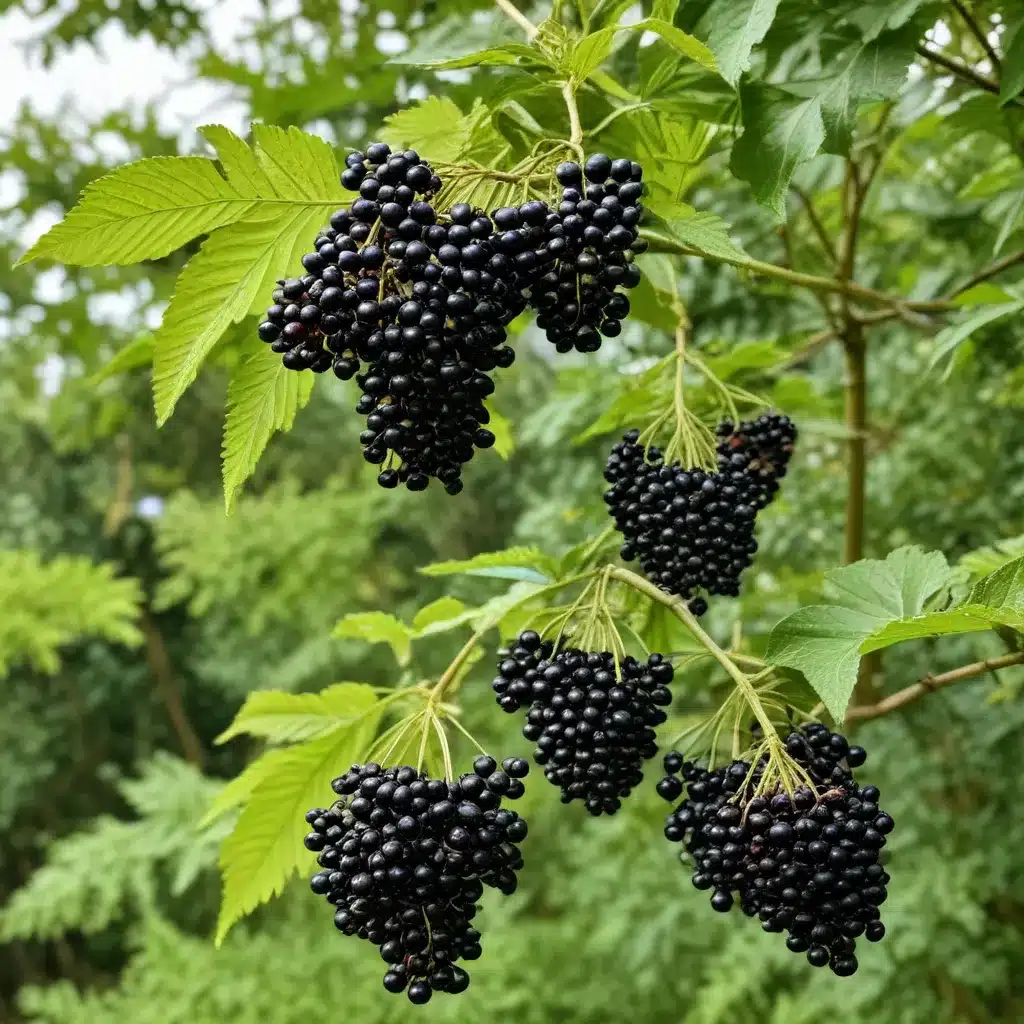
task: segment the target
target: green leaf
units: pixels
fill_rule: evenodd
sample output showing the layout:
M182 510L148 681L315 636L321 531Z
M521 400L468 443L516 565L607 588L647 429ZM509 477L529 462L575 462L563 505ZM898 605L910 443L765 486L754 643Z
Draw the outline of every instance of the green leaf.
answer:
M934 367L981 327L996 320L1020 311L1024 306L1024 299L993 306L982 307L950 324L934 337L934 348L929 366Z
M282 691L258 691L250 693L231 725L216 738L215 743L222 744L239 735L257 736L273 743L292 743L318 738L354 722L375 706L377 701L373 689L365 684L348 682L331 685L317 693L294 694Z
M975 584L967 598L967 604L1007 610L1017 612L1024 611L1024 555L1001 567Z
M182 272L155 339L153 389L158 425L163 425L173 412L179 398L198 375L199 368L227 327L244 319L253 308L266 303L276 280L295 264L311 244L323 215L319 209L290 209L282 218L280 211L264 211L261 220L232 224L207 239Z
M431 96L414 105L403 109L385 118L385 127L381 137L393 146L415 149L434 162L454 162L465 152L470 139L472 123L451 99Z
M228 326L265 307L275 280L297 265L329 212L343 201L336 160L327 142L294 128L284 129L258 124L253 126L254 146L251 151L225 129L207 128L204 133L221 147L224 166L246 191L265 190L271 194L241 222L231 224L210 236L182 272L155 340L153 388L158 424L166 422L181 395L194 380L201 365Z
M702 254L738 265L742 265L750 262L750 257L729 238L727 224L716 214L709 212L698 212L689 207L683 206L684 215L671 220L666 225L676 240Z
M246 766L242 773L227 783L213 800L196 826L197 830L204 830L229 812L245 804L258 785L275 773L279 762L287 759L290 749L273 749L266 751Z
M712 72L718 72L715 56L711 50L697 38L676 27L667 21L654 17L644 19L623 28L628 31L653 32L680 54Z
M413 621L413 628L419 636L426 636L449 631L474 620L479 613L479 609L466 607L462 602L452 597L444 596L426 606L418 612Z
M754 46L761 42L774 21L779 0L715 0L702 17L699 31L707 31L707 45L713 53L720 73L725 80L735 87L744 71L749 69L751 52Z
M87 185L78 204L27 251L18 264L49 256L64 263L85 266L134 263L142 260L162 258L192 239L238 219L252 210L254 203L220 175L213 161L202 157L156 157L125 165Z
M990 574L1010 562L1024 555L1024 535L995 542L989 546L985 546L968 553L960 559L959 565L968 571L972 577L980 577Z
M802 99L777 89L756 85L743 85L740 91L744 131L732 148L731 169L736 177L750 184L758 201L775 212L780 219L784 217L786 197L793 174L798 165L813 157L819 150L825 138L820 96Z
M410 655L413 632L409 627L394 616L384 612L373 612L351 613L342 618L335 627L332 635L341 638L359 638L372 644L386 643L391 647L400 665L408 664Z
M235 370L228 389L226 417L222 452L225 505L229 513L237 491L253 472L274 431L288 431L292 428L297 412L309 402L315 378L313 374L287 370L278 354L263 346Z
M153 335L148 333L139 336L121 349L103 366L89 378L94 385L118 375L152 364L154 350Z
M451 560L431 564L420 569L421 573L428 576L463 574L521 581L543 583L551 582L556 572L556 561L535 548L515 547L500 551L482 554L467 560Z
M897 95L905 80L919 34L916 24L910 24L903 28L882 33L870 41L857 44L835 59L838 71L821 94L823 122L826 130L825 149L830 152L843 154L849 150L858 108L861 103L889 99Z
M388 63L401 64L410 63L418 67L427 68L434 70L451 70L481 66L493 66L529 64L545 66L553 70L554 66L549 59L536 48L524 44L508 43L502 45L464 54L448 56L424 61L417 58L411 61L401 55L392 58Z
M1024 18L1020 19L1012 29L1008 27L1003 38L1005 40L1000 81L1000 104L1005 105L1011 103L1024 91Z
M916 547L905 547L892 552L885 561L865 560L826 573L825 592L834 604L805 607L778 623L770 635L767 656L768 663L787 666L801 671L837 722L842 719L856 682L858 666L865 641L890 623L920 615L927 599L948 581L951 574L945 559L940 553L927 553Z
M507 461L515 447L511 421L506 417L488 405L490 417L487 427L495 436L494 450L502 459Z
M582 38L573 48L569 61L569 70L574 82L581 83L588 79L593 72L598 69L611 52L617 30L613 28L606 28Z
M982 282L957 295L953 300L954 305L964 308L1013 302L1015 297L1003 288L991 282Z
M257 783L232 833L221 846L220 863L223 879L223 896L214 940L218 946L237 920L282 891L289 879L303 866L312 861L303 844L304 825L303 814L312 807L328 805L333 798L330 783L341 767L361 759L370 738L375 734L378 715L369 714L354 726L339 729L325 736L279 752L273 771Z
M27 550L0 551L0 606L5 610L0 619L0 680L15 665L30 664L43 673L54 674L60 667L60 648L69 643L91 637L100 637L113 643L137 646L143 638L136 625L143 595L137 579L117 577L117 567L110 563L95 563L85 556L61 555L44 562L38 552Z

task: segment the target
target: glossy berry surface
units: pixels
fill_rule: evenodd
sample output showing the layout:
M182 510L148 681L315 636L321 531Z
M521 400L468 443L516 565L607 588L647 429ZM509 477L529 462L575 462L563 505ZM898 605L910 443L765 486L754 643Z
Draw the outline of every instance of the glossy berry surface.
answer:
M665 838L685 845L684 861L693 865L692 883L696 889L710 891L712 908L724 913L737 904L746 917L757 918L766 932L787 932L786 946L816 967L828 966L840 977L857 971L856 939L877 942L886 934L879 909L885 901L890 878L880 859L894 820L880 809L878 788L857 785L847 756L852 750L844 736L813 723L786 737L788 754L806 770L816 789L800 788L789 794L753 795L764 766L739 760L710 772L672 752L665 759L666 774L658 789L672 803L684 789L685 797L665 820Z
M611 487L604 495L609 512L625 540L620 553L626 561L638 559L646 576L663 590L690 600L690 610L698 616L708 609L700 590L710 595L738 596L742 572L751 564L758 545L754 533L756 514L773 500L785 475L796 437L796 429L787 417L768 414L736 426L727 421L718 427L717 472L683 468L678 462L666 465L658 448L639 445L639 431L631 431L611 449L604 474Z
M477 759L473 771L453 782L431 778L409 766L354 765L331 784L339 799L329 808L314 808L304 816L311 830L304 841L307 848L316 852L319 867L309 887L334 907L334 924L340 932L374 942L387 966L382 986L391 993L405 992L411 1003L425 1004L435 992L460 993L469 985L469 976L455 961L477 959L481 954L480 933L472 926L485 886L512 895L523 860L518 845L527 834L526 821L501 804L522 795L523 789L490 757ZM504 761L519 768L521 758Z
M652 654L646 663L627 657L620 662L618 674L613 656L566 647L555 650L552 641L543 641L534 630L523 631L510 648L499 653L498 674L492 685L500 707L510 714L528 708L522 735L536 743L534 759L550 782L560 788L563 802L581 800L592 815L616 813L625 797L643 780L643 762L657 754L654 727L666 720L664 709L671 701L672 665L658 654Z

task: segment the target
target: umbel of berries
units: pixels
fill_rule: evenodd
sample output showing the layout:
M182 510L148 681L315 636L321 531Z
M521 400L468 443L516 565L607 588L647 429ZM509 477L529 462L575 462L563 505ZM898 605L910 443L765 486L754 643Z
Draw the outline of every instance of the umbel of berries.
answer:
M474 770L455 781L433 779L409 766L354 765L331 784L339 799L330 808L314 808L304 816L311 829L304 845L316 854L320 868L311 879L311 889L335 907L334 924L340 932L374 942L387 966L382 985L392 993L406 992L412 1003L426 1003L434 992L456 993L466 990L470 976L456 961L473 961L481 956L480 933L472 926L485 885L509 895L515 891L523 860L517 845L528 835L526 821L501 803L521 797L529 764L521 758L507 758L499 768L493 757L481 756L474 763Z
M611 450L604 474L611 486L604 496L610 513L625 540L620 553L626 561L638 558L646 576L663 590L689 600L692 613L699 615L707 610L707 601L696 592L738 597L741 573L751 564L757 545L754 533L756 514L774 499L793 450L797 430L786 416L767 414L752 422L743 422L737 427L727 421L718 427L717 473L685 468L677 461L667 466L658 447L643 448L637 430L630 431Z
M529 294L530 305L539 311L537 322L559 352L593 352L601 346L601 335L613 337L621 333L621 322L630 310L628 298L616 287L633 288L640 282L640 273L632 259L647 249L647 242L639 237L638 226L642 212L639 200L643 192L641 165L624 158L613 160L604 154L593 154L582 167L573 161L559 164L555 173L563 189L560 205L546 218L547 252L555 261L533 280Z
M667 718L663 708L671 702L672 665L659 654L652 654L645 664L628 656L620 662L618 673L613 655L555 646L552 641L542 641L537 631L522 632L510 648L501 652L497 676L492 684L500 707L510 714L529 707L522 735L536 743L534 758L543 767L546 779L561 789L563 803L581 799L592 815L616 813L625 797L642 781L643 762L657 754L654 728Z
M879 789L856 784L851 771L867 759L863 748L849 746L845 737L814 723L790 734L785 743L791 757L804 767L816 787L754 796L754 791L765 766L741 761L708 772L673 752L665 757L666 776L658 783L658 793L671 802L686 794L666 820L665 835L671 842L683 842L693 866L693 886L710 891L712 908L725 913L738 902L744 915L758 918L765 932L788 932L786 943L791 952L804 953L814 967L828 966L840 977L857 972L856 941L861 936L874 943L886 935L879 908L885 902L889 877L880 859L894 820L879 807Z

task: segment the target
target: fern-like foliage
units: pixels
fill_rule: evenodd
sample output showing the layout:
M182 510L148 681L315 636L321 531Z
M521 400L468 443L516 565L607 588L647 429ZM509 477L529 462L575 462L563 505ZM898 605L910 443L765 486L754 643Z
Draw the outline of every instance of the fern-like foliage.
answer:
M136 579L116 578L113 564L97 564L81 556L60 556L47 563L34 551L0 551L0 678L15 664L27 663L44 672L55 673L60 666L59 647L81 638L98 637L128 645L137 645L142 637L134 624L141 600L141 591Z
M163 752L144 765L138 778L123 780L117 788L138 816L133 822L107 816L97 819L86 829L55 841L49 848L46 863L33 874L25 886L16 891L0 917L0 939L53 938L73 929L88 933L97 932L129 914L153 914L158 882L166 879L173 897L182 897L216 861L218 844L229 829L229 821L199 834L194 826L222 785L202 776L194 767Z

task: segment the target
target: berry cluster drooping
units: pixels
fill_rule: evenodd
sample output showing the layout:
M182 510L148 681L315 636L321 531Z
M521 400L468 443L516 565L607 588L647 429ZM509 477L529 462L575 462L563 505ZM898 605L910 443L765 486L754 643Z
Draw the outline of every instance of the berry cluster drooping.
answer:
M343 381L354 377L363 394L356 409L367 418L361 440L367 462L384 467L377 478L382 486L422 490L436 477L452 495L462 490L461 469L478 449L495 444L484 399L493 392L492 370L510 366L516 356L507 342L506 326L530 304L542 310L549 337L563 350L593 351L601 344L595 326L612 336L628 311L628 300L614 292L615 285L635 286L640 274L630 261L645 245L636 235L641 186L639 165L598 155L588 160L586 198L579 164L561 164L559 178L577 182L578 203L564 201L556 213L538 199L498 209L491 215L460 202L444 214L428 201L442 189L442 181L415 151L393 152L382 142L348 156L341 183L360 197L334 215L315 240L315 251L303 256L303 277L279 281L259 334L292 370L334 371Z
M727 421L719 425L718 472L683 468L678 461L666 466L660 448L639 445L639 431L631 430L614 446L606 464L605 477L612 486L603 496L625 541L620 553L626 561L638 558L647 577L665 591L690 600L690 610L698 616L708 609L705 598L693 594L699 589L713 595L738 596L741 573L750 565L757 548L754 532L756 513L772 501L791 455L797 430L786 416L764 415L752 423L743 422L736 428Z
M522 758L507 758L499 769L494 759L483 755L474 762L474 771L454 782L432 779L408 766L382 768L379 764L355 765L331 784L340 799L330 808L315 808L304 816L312 828L304 845L316 853L321 869L311 878L311 889L336 907L333 923L345 935L355 935L379 945L381 958L389 965L382 981L386 990L397 993L405 990L412 1003L427 1003L434 991L456 993L466 990L470 977L455 961L476 959L481 955L480 934L471 926L485 884L508 895L515 891L523 861L517 845L528 835L526 821L501 805L503 798L516 799L523 794L528 765Z
M611 653L593 653L571 648L554 649L552 641L545 641L532 629L521 633L511 648L500 652L499 673L492 684L500 707L511 714L528 705L529 709L523 735L537 744L534 759L545 768L545 777L561 789L563 803L582 799L591 815L611 814L619 809L621 800L642 781L643 762L657 754L654 727L666 720L662 708L672 702L668 686L674 676L671 664L658 654L652 654L645 664L628 657L617 666Z
M765 932L788 932L787 948L806 955L812 966L828 966L840 977L856 972L855 940L861 936L874 943L886 934L878 908L886 900L889 877L878 859L894 820L878 808L879 790L873 786L858 787L850 769L863 765L866 755L862 748L849 746L845 738L815 723L789 735L786 744L789 754L807 770L818 793L801 787L792 794L753 795L765 765L738 761L714 771L702 769L673 752L665 757L666 777L659 782L658 792L672 803L686 790L686 797L666 819L665 834L670 841L683 842L694 865L693 886L712 891L711 906L722 913L734 907L734 893L744 914L759 919Z
M641 165L626 159L613 160L603 154L594 154L582 167L573 161L560 164L555 173L563 188L561 203L547 220L547 252L556 258L553 264L531 284L530 305L539 311L537 322L558 352L593 352L600 348L602 335L613 337L621 333L621 322L630 310L629 300L616 287L634 288L640 281L640 273L632 258L648 249L646 241L639 238L637 229L642 213L639 201L643 191Z

